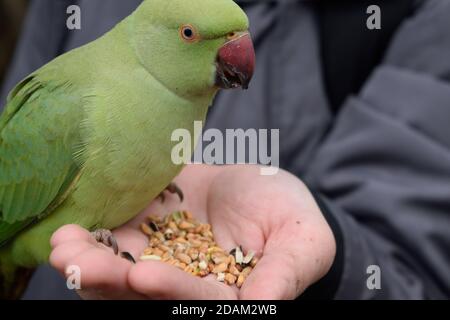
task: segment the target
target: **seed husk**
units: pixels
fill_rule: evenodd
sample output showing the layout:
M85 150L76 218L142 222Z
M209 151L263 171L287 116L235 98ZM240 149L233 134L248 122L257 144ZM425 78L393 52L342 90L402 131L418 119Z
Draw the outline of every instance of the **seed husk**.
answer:
M199 268L202 270L207 270L208 268L208 264L203 260L199 262Z
M230 273L236 276L239 276L241 274L239 270L237 269L235 265L230 265L228 269Z
M181 230L179 233L180 238L181 237L185 237L187 233L186 232L185 230Z
M155 232L153 234L159 241L164 242L166 240L163 234L159 231Z
M164 253L161 249L157 248L154 248L153 251L153 255L157 256L162 257Z
M229 255L230 262L228 263L232 266L235 266L236 264L235 258L234 255Z
M225 273L221 272L223 273L218 273L217 276L217 281L222 282L226 281L225 280Z
M143 255L152 255L153 251L153 248L149 247L148 246L145 250L144 248Z
M177 238L173 241L180 243L185 243L185 244L189 243L188 240L182 237L179 237Z
M141 231L145 234L149 236L151 236L153 233L152 229L146 224L145 223L141 223L140 228L141 226Z
M166 240L168 240L172 239L173 235L174 235L174 231L171 229L169 228L165 230L164 235Z
M237 279L238 278L230 273L226 273L224 278L226 283L230 285L234 284L236 281Z
M155 237L151 237L150 241L149 239L149 245L147 245L151 248L156 246L160 243L162 242L157 238Z
M228 257L220 253L215 253L211 255L211 259L215 264L219 264L226 263L228 266L229 261Z
M237 287L240 288L241 288L245 280L245 276L242 274L240 274L237 279L236 284Z
M193 246L191 247L198 248L202 246L202 242L201 241L196 239L192 239L190 242L190 244Z
M258 262L260 260L256 257L255 257L251 260L250 265L250 266L254 268Z
M243 254L240 248L241 247L236 247L235 252L235 259L237 264L242 264L244 259Z
M168 224L168 228L169 228L175 233L179 231L178 227L175 222L171 221Z
M177 259L187 264L191 264L192 263L192 259L189 256L189 255L182 253L178 253L176 256Z
M222 263L220 264L215 266L212 272L217 274L220 273L225 272L227 270L228 266L226 263Z
M140 260L144 261L153 260L157 261L161 260L161 257L156 255L142 255L140 258Z
M207 230L206 230L202 232L202 234L204 237L212 239L213 237L213 235L211 231Z
M156 247L159 249L164 252L169 252L173 253L173 249L163 244L160 244Z
M161 217L158 216L153 214L149 214L148 217L149 220L154 222L157 223L161 223L162 221Z
M193 218L193 216L191 212L187 211L183 211L182 213L183 213L185 219L190 220L194 219Z
M209 273L207 270L200 270L197 274L198 276L203 277L207 276Z
M179 228L183 230L187 230L195 228L195 225L191 223L184 220L182 220L178 225Z
M180 262L175 266L182 270L184 270L185 267L186 269L187 264L183 262Z
M247 254L243 259L243 264L247 264L246 265L250 263L254 257L255 256L255 252L251 250L247 253Z
M151 221L150 220L149 225L153 232L158 232L159 230L159 228L155 222Z
M252 267L247 267L243 269L241 273L243 275L245 276L243 277L248 277L248 276L253 269Z
M199 254L198 250L192 248L192 249L189 250L188 253L191 259L195 261L199 256Z
M214 246L212 247L210 247L208 251L210 253L217 253L215 252L223 253L223 249L219 248L221 247Z
M182 214L180 211L176 211L178 212L174 212L172 215L173 220L176 222L177 222L183 219Z

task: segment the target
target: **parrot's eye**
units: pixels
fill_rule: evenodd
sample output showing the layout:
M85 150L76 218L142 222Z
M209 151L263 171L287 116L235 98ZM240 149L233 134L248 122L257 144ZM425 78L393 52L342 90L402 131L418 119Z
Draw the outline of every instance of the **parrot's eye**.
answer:
M233 32L231 32L227 34L227 39L230 40L231 40L237 37L237 33Z
M180 29L180 35L183 40L187 42L194 42L198 40L198 35L195 29L192 25L182 25Z

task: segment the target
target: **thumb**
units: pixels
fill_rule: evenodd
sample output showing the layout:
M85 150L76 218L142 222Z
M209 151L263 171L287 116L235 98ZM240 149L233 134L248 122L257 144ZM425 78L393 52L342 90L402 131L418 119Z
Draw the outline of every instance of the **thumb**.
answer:
M128 278L129 285L137 292L148 297L150 299L190 300L221 300L236 299L237 296L231 288L222 283L218 282L214 279L200 278L191 275L173 266L157 261L147 261L139 263L132 267L129 273Z

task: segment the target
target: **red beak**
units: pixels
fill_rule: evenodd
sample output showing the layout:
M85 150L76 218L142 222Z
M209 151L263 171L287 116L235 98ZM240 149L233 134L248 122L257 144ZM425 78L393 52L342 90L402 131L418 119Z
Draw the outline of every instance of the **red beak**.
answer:
M249 32L243 32L241 33L237 33L227 42L219 50L216 63L217 68L216 75L216 86L226 89L241 87L247 89L254 72L255 60L255 53L252 41Z

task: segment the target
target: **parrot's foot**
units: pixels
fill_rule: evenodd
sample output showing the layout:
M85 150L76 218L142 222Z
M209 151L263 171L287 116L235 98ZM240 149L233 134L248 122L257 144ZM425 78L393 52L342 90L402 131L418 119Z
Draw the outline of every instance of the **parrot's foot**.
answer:
M97 242L102 243L107 246L112 248L116 256L117 254L118 256L119 250L118 245L116 240L111 231L106 229L97 229L96 231L90 232Z
M165 189L165 190L160 193L158 197L162 200L160 201L164 203L165 199L164 191L167 191L172 194L177 194L180 199L180 202L183 202L184 198L184 196L182 190L174 183L170 183Z

